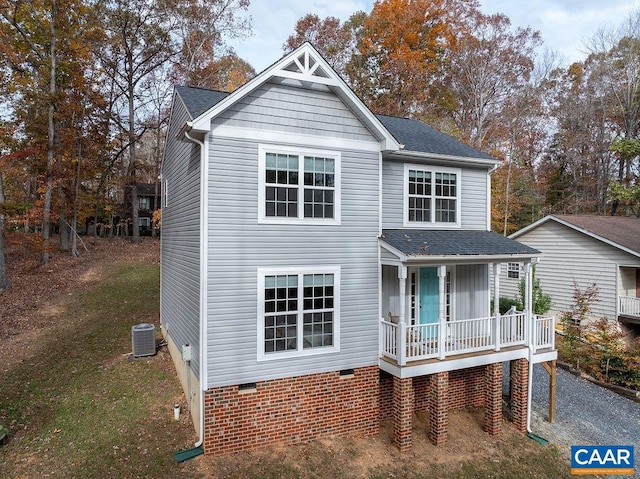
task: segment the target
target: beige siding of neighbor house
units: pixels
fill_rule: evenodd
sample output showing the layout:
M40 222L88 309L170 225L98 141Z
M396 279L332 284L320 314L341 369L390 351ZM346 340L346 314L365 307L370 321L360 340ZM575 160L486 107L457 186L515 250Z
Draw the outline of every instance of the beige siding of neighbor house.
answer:
M616 320L618 296L626 292L620 287L624 278L619 275L619 267L626 266L640 267L640 260L636 257L610 245L554 221L550 220L515 238L518 241L541 251L542 255L539 263L536 267L536 275L544 292L551 295L552 303L551 313L556 314L569 310L574 302L573 297L576 285L581 292L594 283L598 287L598 301L592 305L592 318L606 317L611 320ZM519 281L507 278L507 265L504 264L501 273L500 286L501 296L517 296ZM634 288L632 296L636 296ZM635 278L631 284L635 285Z

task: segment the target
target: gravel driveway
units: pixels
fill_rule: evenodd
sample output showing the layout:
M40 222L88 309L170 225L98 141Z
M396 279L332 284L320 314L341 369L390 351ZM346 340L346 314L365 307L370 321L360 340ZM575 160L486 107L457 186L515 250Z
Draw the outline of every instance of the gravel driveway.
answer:
M534 375L532 407L532 432L557 445L566 456L570 458L570 445L634 445L636 477L640 479L640 404L576 376L559 367L557 369L556 414L556 422L552 424L546 421L548 414L548 392L549 376L539 363L534 368Z

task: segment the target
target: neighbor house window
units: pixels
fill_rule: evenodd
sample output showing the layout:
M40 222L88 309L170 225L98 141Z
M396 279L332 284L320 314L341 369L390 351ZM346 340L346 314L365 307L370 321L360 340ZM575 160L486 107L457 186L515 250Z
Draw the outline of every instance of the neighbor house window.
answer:
M148 197L140 197L138 198L139 204L139 209L146 210L150 209L150 198Z
M520 264L518 263L508 263L507 268L507 277L513 279L520 279Z
M339 206L340 193L339 186L340 156L334 152L322 152L311 150L295 150L284 148L260 147L260 176L259 198L260 206L260 220L266 222L339 222L340 213Z
M338 350L339 298L339 268L330 268L316 268L302 271L272 270L260 270L258 276L258 318L259 336L258 354L261 359L277 358L287 356L314 354Z
M413 165L405 165L405 225L443 224L448 226L460 224L460 169L429 168Z
M139 226L145 228L149 228L150 226L150 218L146 218L146 217L144 218L139 218L138 221Z

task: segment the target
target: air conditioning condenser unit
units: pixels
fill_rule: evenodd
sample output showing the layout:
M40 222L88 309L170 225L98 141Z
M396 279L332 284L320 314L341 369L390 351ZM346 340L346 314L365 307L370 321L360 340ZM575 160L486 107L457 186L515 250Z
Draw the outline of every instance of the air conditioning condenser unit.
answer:
M132 351L134 357L151 356L156 354L155 325L147 323L142 323L131 327L132 335Z

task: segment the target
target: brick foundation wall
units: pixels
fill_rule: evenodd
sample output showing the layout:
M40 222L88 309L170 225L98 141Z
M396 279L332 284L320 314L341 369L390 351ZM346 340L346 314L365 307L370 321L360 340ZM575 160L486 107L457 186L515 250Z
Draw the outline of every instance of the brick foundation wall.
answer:
M379 420L383 421L392 417L393 415L393 376L385 371L380 370L379 385Z
M486 366L449 371L449 410L453 411L465 409L471 407L483 407L485 403L485 380ZM393 376L381 370L380 375L380 421L392 418L393 384ZM414 412L429 412L429 407L428 403L430 375L413 377L414 399Z
M279 443L293 444L330 436L347 434L362 435L376 435L379 431L380 408L379 403L379 370L377 366L355 369L353 376L340 376L339 372L325 373L260 382L256 384L255 390L239 391L239 385L212 388L205 392L205 429L204 448L206 454L224 454Z
M472 407L480 407L485 406L485 383L486 365L477 367L451 371L449 373L449 389L448 393L449 409L452 411L460 410Z

